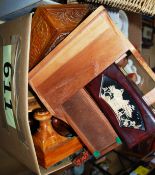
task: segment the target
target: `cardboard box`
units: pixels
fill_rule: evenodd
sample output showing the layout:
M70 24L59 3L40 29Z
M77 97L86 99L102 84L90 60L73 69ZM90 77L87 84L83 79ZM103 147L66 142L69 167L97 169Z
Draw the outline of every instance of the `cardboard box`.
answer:
M1 58L0 67L0 84L1 82L0 91L1 94L0 99L0 110L1 114L0 119L0 138L1 142L0 146L6 151L29 168L29 169L37 174L42 175L49 174L63 167L70 165L71 163L69 159L62 163L57 166L51 167L47 169L40 167L38 163L34 146L30 130L28 118L28 66L29 60L30 38L32 17L32 13L16 20L4 23L0 25L0 54ZM12 59L16 57L16 61Z
M32 15L27 15L16 20L0 25L0 56L4 59L0 63L0 80L1 84L0 89L1 96L0 97L0 109L1 113L0 120L0 131L1 147L18 159L21 162L34 172L41 175L49 174L61 168L71 164L71 162L67 160L64 164L61 164L57 166L44 169L38 165L36 154L33 143L29 125L28 118L28 65L29 59L30 39ZM18 58L15 60L11 60L12 54ZM137 55L140 61L141 56ZM72 33L68 38L74 35ZM57 49L60 49L60 44L59 46ZM137 52L132 54L138 54ZM20 57L17 56L20 54Z

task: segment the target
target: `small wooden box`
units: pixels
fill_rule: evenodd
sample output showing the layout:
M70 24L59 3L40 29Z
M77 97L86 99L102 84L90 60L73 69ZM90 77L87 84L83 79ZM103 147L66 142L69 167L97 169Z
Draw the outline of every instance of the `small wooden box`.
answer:
M29 69L31 69L38 63L58 44L85 18L89 12L88 5L47 5L38 8L35 13L32 21L31 42L29 66Z

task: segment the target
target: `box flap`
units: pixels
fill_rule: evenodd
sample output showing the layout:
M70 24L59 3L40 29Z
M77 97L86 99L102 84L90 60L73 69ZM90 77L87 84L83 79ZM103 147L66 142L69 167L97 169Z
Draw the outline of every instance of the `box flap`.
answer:
M28 71L30 40L31 27L32 15L30 14L26 16L21 17L16 20L2 24L0 26L0 54L1 58L0 67L0 84L1 82L0 91L0 110L1 114L0 119L0 133L1 147L15 157L33 171L40 174L40 172L36 157L28 121Z

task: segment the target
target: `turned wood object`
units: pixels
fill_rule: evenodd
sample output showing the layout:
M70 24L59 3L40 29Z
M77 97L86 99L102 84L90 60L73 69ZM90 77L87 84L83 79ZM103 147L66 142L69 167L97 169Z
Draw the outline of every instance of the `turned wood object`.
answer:
M37 109L39 110L35 112L34 117L34 118L40 122L40 126L37 131L33 136L33 139L39 164L46 168L60 161L79 150L82 148L82 145L77 137L69 138L61 136L52 128L51 121L51 115L48 111L41 109Z

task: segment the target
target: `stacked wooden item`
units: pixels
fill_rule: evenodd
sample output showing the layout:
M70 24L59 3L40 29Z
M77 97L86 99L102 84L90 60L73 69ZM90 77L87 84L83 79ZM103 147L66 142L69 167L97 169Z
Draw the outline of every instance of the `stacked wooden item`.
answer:
M97 158L105 154L114 149L121 144L121 139L130 149L134 146L151 135L155 130L155 117L151 105L155 102L155 97L151 95L154 91L154 89L145 95L140 93L135 86L134 82L126 76L123 70L122 60L127 59L125 58L132 54L142 68L143 67L149 76L155 81L155 75L138 52L125 36L119 31L110 18L103 6L99 7L93 13L88 5L81 5L54 5L39 7L33 17L30 56L30 61L29 84L47 110L37 109L34 113L34 118L40 122L40 127L33 136L34 143L39 163L46 168L77 152L82 148L85 147ZM63 135L63 128L61 131L61 125L55 128L52 119L53 117L71 127L75 132L74 136ZM35 105L35 109L40 105Z
M72 5L49 5L47 6L39 7L36 11L32 22L31 41L30 56L29 67L30 71L33 68L54 48L73 30L74 30L81 21L88 16L89 10L88 5L80 5L76 6ZM76 137L66 137L64 136L68 126L62 129L63 125L63 121L57 119L57 124L53 119L56 113L50 113L43 107L39 104L35 98L31 96L29 99L29 110L34 116L34 118L40 122L40 126L36 132L34 132L33 137L39 164L46 168L59 162L83 148L81 141ZM35 126L31 125L31 132ZM62 130L59 135L59 130Z

